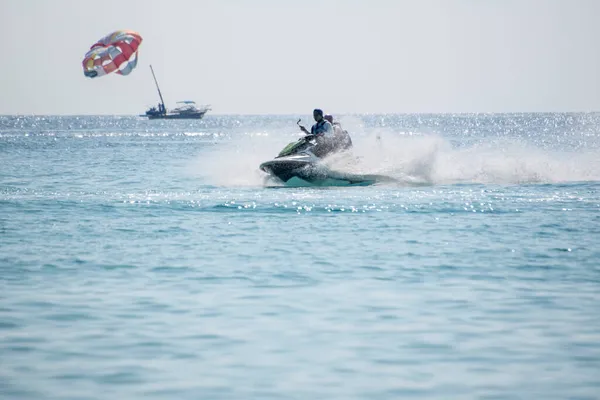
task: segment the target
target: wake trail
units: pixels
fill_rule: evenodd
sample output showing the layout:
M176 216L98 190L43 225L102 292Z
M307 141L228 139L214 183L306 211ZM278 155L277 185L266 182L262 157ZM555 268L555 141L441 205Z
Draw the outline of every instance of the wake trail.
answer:
M410 134L377 130L352 134L351 130L344 125L351 133L354 145L351 158L331 156L327 161L330 167L338 171L359 174L381 175L392 179L398 185L435 185L465 183L500 184L552 183L586 181L600 181L600 149L578 150L548 150L515 138L484 140L468 145L454 145L446 138L432 134ZM248 133L219 143L208 151L204 150L190 166L189 171L196 176L200 177L208 184L220 186L263 186L266 175L258 168L261 162L274 158L287 143L297 140L299 136L293 131L287 130L256 134Z

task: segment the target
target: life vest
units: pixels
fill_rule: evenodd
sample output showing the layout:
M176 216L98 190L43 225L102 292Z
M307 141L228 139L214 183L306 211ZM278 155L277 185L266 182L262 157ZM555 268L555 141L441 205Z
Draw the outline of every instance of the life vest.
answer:
M311 134L312 134L316 135L325 133L327 131L326 127L329 123L327 120L323 119L322 120L314 124L311 128Z

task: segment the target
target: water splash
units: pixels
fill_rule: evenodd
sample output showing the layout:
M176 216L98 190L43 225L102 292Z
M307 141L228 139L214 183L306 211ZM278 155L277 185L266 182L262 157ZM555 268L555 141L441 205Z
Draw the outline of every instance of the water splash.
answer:
M402 182L407 180L433 184L476 183L499 184L550 183L600 180L600 152L594 149L584 150L555 150L539 148L523 140L512 138L504 138L481 141L467 145L454 144L448 139L435 135L417 135L378 132L355 139L355 153L360 157L360 163L351 168L353 172L389 175Z
M544 136L543 132L521 137L467 134L450 136L416 131L400 131L394 128L366 126L359 117L348 117L343 119L343 125L352 135L354 146L352 157L331 157L327 162L331 168L341 172L384 175L393 178L399 185L422 184L434 185L464 183L509 184L540 183L552 183L600 180L600 148L593 146L576 148L564 146L558 137ZM204 178L207 183L219 186L262 186L265 182L265 174L258 169L260 163L273 158L286 144L297 139L300 135L293 129L276 128L270 131L256 132L246 132L240 135L231 135L230 139L217 143L210 152L203 152L190 168L195 175ZM554 146L546 145L553 140Z

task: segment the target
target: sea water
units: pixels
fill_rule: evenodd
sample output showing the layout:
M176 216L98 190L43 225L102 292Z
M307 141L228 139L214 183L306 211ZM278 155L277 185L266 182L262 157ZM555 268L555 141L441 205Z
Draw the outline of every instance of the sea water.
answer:
M270 187L258 166L299 136L298 117L308 126L310 116L208 116L198 121L148 121L138 117L0 116L0 399L600 399L600 114L581 114L429 115L346 115L339 118L354 140L354 153L363 172L393 177L396 181L364 187Z

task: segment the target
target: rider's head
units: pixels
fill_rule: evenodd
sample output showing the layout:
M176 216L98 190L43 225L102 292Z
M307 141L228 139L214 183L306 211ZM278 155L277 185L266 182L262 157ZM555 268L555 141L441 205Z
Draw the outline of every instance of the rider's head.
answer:
M332 115L328 114L324 116L324 119L333 124L333 119Z
M323 111L320 109L315 109L313 112L313 116L315 120L315 121L319 122L322 118L323 120Z

